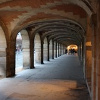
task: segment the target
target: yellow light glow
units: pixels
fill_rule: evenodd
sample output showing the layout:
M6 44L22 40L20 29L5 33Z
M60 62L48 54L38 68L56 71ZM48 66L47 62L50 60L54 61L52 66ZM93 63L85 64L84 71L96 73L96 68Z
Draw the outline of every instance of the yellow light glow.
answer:
M78 46L76 45L70 45L66 48L68 49L66 50L73 49L77 50L78 48Z

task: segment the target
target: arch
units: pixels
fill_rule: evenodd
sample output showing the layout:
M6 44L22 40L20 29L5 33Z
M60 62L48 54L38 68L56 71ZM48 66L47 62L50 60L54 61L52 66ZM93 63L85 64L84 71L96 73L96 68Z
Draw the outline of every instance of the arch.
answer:
M37 33L36 35L35 33L34 42L34 57L35 57L34 61L35 65L37 63L41 63L41 39L39 33Z
M90 3L88 1L85 1L85 0L84 1L82 0L81 2L80 0L75 0L73 1L73 0L63 1L63 2L62 1L59 1L59 2L57 1L57 2L53 2L49 5L45 5L44 8L46 8L46 9L42 9L42 12L46 12L46 13L49 12L49 14L51 14L52 10L49 9L53 7L56 7L57 5L63 5L63 4L73 4L73 5L76 5L83 9L90 17L93 12L93 10ZM29 15L31 14L32 15L34 14L34 11L32 10L32 11L30 11L30 14L27 14L27 17L25 19L20 19L21 21L19 21L19 23L18 22L16 26L18 26L23 23L22 22L24 22L26 20L27 17L30 17L30 16L28 16ZM38 14L39 12L41 12L40 8L37 8L37 10L35 11L35 15ZM26 26L30 24L32 24L30 23L26 25ZM32 20L32 23L33 23L33 20ZM49 8L49 7L51 7ZM46 11L47 10L47 11ZM23 17L22 17L23 18Z
M66 20L58 20L58 22L56 21L53 22L53 21L47 23L48 23L40 26L40 27L38 27L35 29L34 34L36 34L38 32L42 30L46 30L46 29L49 29L50 30L51 29L51 30L54 29L54 31L57 31L58 30L59 31L58 29L61 29L64 28L63 31L66 30L67 32L68 30L73 31L77 33L80 33L81 36L84 36L85 30L83 29L81 25L75 22L70 22ZM75 25L78 26L79 28L76 28L76 27L72 27L75 26ZM70 24L69 25L66 24L71 23L71 27ZM81 28L79 29L79 28ZM51 22L52 22L52 23ZM55 27L56 26L56 27ZM56 30L57 29L57 30ZM80 30L81 29L81 30Z
M57 39L57 42L62 43L66 46L71 45L69 44L74 44L79 45L79 43L73 39L69 38L65 38L67 37L64 38L60 39L62 38Z
M51 38L56 39L59 37L63 37L76 38L76 40L81 41L82 39L83 38L79 38L79 36L73 33L66 33L60 32L62 33L54 33L50 35L49 36L48 40L53 39Z
M37 27L33 32L35 34L39 32L37 31L42 29L40 28L44 28L42 27L46 26L51 23L51 24L56 23L60 23L61 25L61 23L66 25L66 23L70 23L75 24L75 25L80 27L83 31L85 34L85 29L83 25L80 24L80 23L70 19L50 19L52 18L48 19L50 21L47 21L47 18L46 20L44 19L40 20L42 19L34 21L34 24L33 21L30 23L25 25L24 23L24 26L20 27L21 28L17 27L19 28L17 29L12 30L12 33L16 34L15 35L20 31L21 31L22 28L27 28L27 25L29 27L40 24L39 26L41 27ZM33 36L34 36L34 35L33 34Z
M1 26L0 27L0 78L3 77L7 76L6 75L6 49L7 47L5 34Z
M24 69L30 68L30 42L28 32L25 30L21 30L20 33L17 34L21 34L21 39L18 40L16 36L16 60L15 58L16 64L16 68L15 66L16 70L16 74L21 68L21 70Z

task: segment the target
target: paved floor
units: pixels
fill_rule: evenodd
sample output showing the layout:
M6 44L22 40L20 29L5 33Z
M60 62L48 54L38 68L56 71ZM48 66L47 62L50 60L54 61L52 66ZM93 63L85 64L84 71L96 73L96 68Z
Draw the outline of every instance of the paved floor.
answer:
M45 62L45 64L41 65L37 64L35 69L28 69L18 73L14 78L7 78L0 80L0 100L90 100L86 85L83 76L83 69L79 62L78 57L73 55L64 55L60 57L49 62Z

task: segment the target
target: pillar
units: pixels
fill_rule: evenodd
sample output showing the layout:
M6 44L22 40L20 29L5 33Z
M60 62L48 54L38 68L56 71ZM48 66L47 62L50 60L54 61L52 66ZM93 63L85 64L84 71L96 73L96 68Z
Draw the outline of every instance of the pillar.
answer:
M50 40L49 51L50 54L49 55L50 59L52 59L52 40Z
M15 56L16 44L15 40L10 40L12 41L8 41L7 50L6 48L7 53L6 57L7 55L7 61L6 64L7 62L6 73L6 77L10 77L15 76Z
M96 18L97 18L96 14L93 14L91 17L92 23L91 28L92 26L92 75L91 82L92 80L91 89L91 96L92 100L96 100L96 82L97 82L96 78L97 80L96 76L96 72L97 60L96 58L98 54L97 53L97 43L98 45L97 40L97 30L96 26L97 28L96 22Z
M52 39L52 59L54 59L54 41Z
M47 38L45 36L43 47L43 56L44 54L43 58L46 62L48 59L48 55L47 53L48 49L47 51L48 46L47 48L48 44L47 43Z
M28 43L30 43L28 34L26 30L23 30L19 33L21 33L22 39L22 45L23 59L23 67L24 69L29 68L30 68L30 44Z
M41 64L45 64L43 62L43 44L44 44L42 40L41 41Z
M47 59L49 62L49 41L47 47L48 45L48 59Z
M59 56L59 42L58 44L58 58Z
M56 56L55 56L57 59L57 40L56 42L56 49L55 47L56 51L56 55L55 53Z
M41 63L41 44L40 35L37 33L35 36L34 42L35 50L35 63Z
M0 28L0 77L6 77L6 47L7 47L5 35L1 27Z
M36 68L34 66L34 43L33 39L30 39L30 69Z
M88 17L87 20L87 26L86 39L86 44L85 42L86 49L86 53L85 51L86 57L85 62L86 66L85 70L86 68L86 76L88 88L90 93L91 93L91 80L92 66L92 42L91 44L92 39L92 35L91 32L92 34L92 29L90 25L90 17Z
M97 26L97 51L96 58L97 62L96 67L96 100L100 100L100 1L98 0L97 13L98 11L97 16L97 23L98 21Z
M54 58L56 58L56 41L54 41Z

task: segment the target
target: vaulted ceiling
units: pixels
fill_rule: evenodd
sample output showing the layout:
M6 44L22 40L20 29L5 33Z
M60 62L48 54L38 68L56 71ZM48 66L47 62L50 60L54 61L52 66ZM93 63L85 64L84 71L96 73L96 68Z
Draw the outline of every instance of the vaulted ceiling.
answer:
M85 33L87 25L87 16L91 16L94 11L95 13L95 0L0 0L0 23L3 23L3 27L4 25L8 31L9 36L10 35L18 33L20 30L25 29L29 29L34 30L33 33L41 33L43 38L48 37L49 40L52 39L57 41L63 44L67 45L71 44L75 44L79 45L82 41L85 35Z

